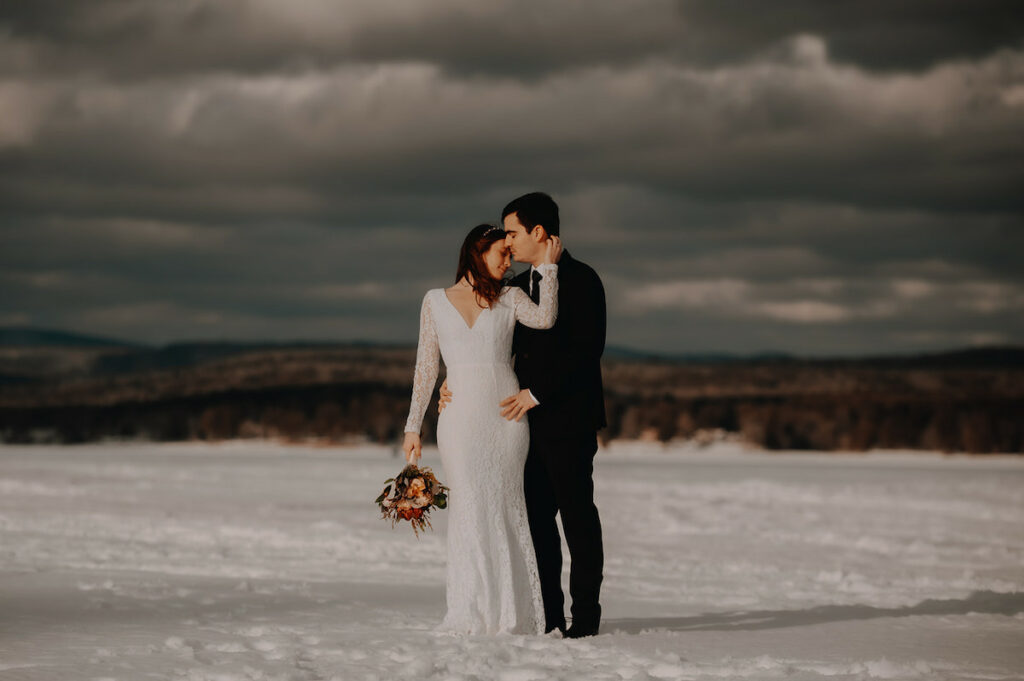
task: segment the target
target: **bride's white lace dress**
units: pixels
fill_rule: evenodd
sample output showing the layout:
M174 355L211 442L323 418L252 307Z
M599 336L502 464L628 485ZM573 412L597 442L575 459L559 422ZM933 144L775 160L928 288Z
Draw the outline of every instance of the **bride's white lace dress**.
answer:
M446 482L449 487L446 590L447 612L436 631L472 634L516 633L543 634L545 622L541 590L524 498L523 477L529 442L528 415L518 422L503 419L499 402L520 390L510 359L515 320L534 328L551 328L557 315L557 265L541 265L540 303L536 305L522 289L507 286L493 307L482 310L471 328L441 288L431 290L423 298L412 402L405 431L418 433L439 372L438 356L443 357L453 398L438 418L437 440Z

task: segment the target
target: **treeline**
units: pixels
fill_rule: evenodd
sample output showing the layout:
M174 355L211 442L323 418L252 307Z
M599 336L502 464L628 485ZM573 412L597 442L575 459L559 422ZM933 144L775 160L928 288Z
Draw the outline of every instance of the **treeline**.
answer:
M737 434L745 441L770 449L865 451L874 448L921 449L948 452L990 453L1024 453L1024 404L1019 400L993 399L983 400L915 399L860 395L687 398L668 396L649 398L612 396L606 401L610 408L611 436L632 439L672 440L696 438L704 431L719 429Z
M722 430L739 434L745 441L770 449L846 450L861 451L873 448L900 448L979 453L1024 451L1024 406L1004 400L966 401L895 400L882 396L847 399L837 396L829 399L796 397L638 398L610 394L607 399L609 426L600 433L602 440L621 438L665 441L698 437L702 431ZM10 443L79 443L114 438L162 441L273 438L297 442L312 440L337 443L361 439L389 444L400 440L408 409L407 391L370 384L340 386L311 386L224 393L152 402L0 409L0 439ZM436 405L431 406L424 424L425 438L431 440L436 427Z
M243 391L235 390L151 401L134 401L111 404L98 404L0 408L0 440L11 443L49 442L73 444L108 439L137 439L158 441L213 440L240 438L272 438L301 442L313 438L333 442L360 439L387 443L399 437L405 422L409 400L405 390L374 384L353 383L340 385L290 386Z
M964 362L820 361L787 360L746 362L698 363L611 359L605 363L606 401L609 424L599 437L660 440L701 438L711 431L725 431L768 449L854 450L901 448L980 453L1024 451L1024 370L1015 354L1010 361L980 362L973 353ZM414 352L407 349L350 348L255 351L183 367L10 384L0 389L0 440L11 443L80 443L113 438L163 441L274 438L292 441L346 442L357 439L390 444L400 440L408 410ZM436 427L436 403L430 404L423 428L430 441Z

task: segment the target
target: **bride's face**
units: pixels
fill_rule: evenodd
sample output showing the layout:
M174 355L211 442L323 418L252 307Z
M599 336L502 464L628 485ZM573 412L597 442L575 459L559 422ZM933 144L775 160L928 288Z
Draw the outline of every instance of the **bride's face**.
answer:
M490 275L496 279L501 280L511 265L511 259L509 249L503 240L493 242L490 247L484 254L483 259Z

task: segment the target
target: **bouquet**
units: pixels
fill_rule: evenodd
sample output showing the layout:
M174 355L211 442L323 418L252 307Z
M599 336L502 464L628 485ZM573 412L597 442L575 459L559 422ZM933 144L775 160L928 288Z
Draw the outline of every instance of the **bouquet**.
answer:
M428 515L433 506L442 509L447 507L447 493L450 489L438 481L429 467L419 468L413 464L408 464L396 477L385 480L386 486L381 494L375 501L381 510L382 518L391 518L393 527L400 520L409 520L417 536L419 531L431 526Z

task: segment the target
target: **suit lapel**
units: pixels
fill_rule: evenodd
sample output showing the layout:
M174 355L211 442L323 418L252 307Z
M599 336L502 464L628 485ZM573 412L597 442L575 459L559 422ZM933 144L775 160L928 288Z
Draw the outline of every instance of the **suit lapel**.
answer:
M518 275L511 280L511 284L518 287L528 294L529 294L529 281L530 271L528 268L525 272Z
M529 268L522 273L511 279L511 284L517 286L529 295L529 282L531 274L531 269ZM568 250L564 250L561 256L559 264L561 270L561 266L569 263L573 259Z
M525 292L529 297L530 293L529 283L532 270L529 268L522 273L512 278L511 285L517 286ZM563 289L564 279L564 266L571 265L573 259L568 250L564 250L559 261L560 271L560 289Z

